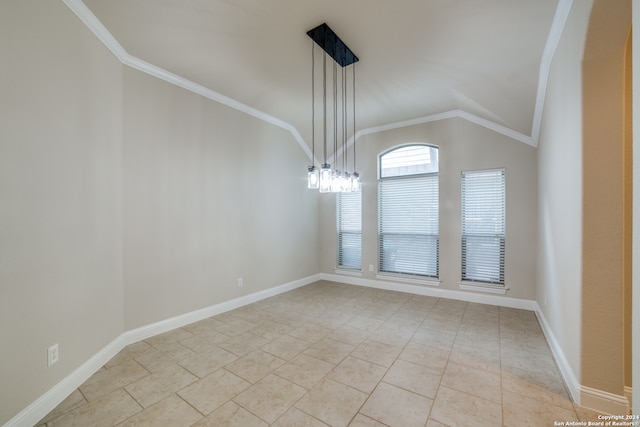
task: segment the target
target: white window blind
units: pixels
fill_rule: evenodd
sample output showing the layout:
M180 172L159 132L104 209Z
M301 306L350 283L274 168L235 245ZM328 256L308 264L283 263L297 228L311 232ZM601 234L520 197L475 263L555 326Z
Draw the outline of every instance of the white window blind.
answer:
M348 193L337 193L337 211L336 215L337 221L337 242L338 246L337 251L337 263L339 268L352 269L361 270L361 191Z
M437 172L425 175L419 175L380 179L379 185L379 271L384 272L397 273L433 277L438 277L439 221L438 215L439 207L439 181Z
M498 170L472 171L462 172L462 280L504 285L505 243L505 172L503 168Z

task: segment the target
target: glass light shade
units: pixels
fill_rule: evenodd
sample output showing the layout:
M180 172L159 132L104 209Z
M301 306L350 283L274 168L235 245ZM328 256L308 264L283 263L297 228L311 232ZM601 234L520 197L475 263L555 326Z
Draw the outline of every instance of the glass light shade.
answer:
M336 193L341 191L341 173L338 169L334 170L332 174L331 185L331 192L332 192Z
M330 169L330 165L326 163L322 165L320 172L319 186L319 190L321 193L330 192L331 190L331 186L332 170Z
M351 190L352 192L356 192L360 191L361 187L361 185L359 175L357 172L354 172L351 177L350 182L351 186Z
M344 174L342 175L340 183L341 187L341 192L351 192L351 182L350 175L348 172L344 172Z
M308 169L308 189L318 189L319 187L319 171L314 167L316 166L309 166Z

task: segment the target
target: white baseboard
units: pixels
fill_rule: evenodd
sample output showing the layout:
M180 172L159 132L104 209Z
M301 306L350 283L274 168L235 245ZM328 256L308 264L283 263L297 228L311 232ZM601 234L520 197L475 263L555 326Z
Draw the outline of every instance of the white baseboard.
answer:
M550 326L540 307L536 301L536 308L535 312L555 360L572 399L576 404L581 404L581 397L580 388L581 386L560 345L552 331Z
M210 317L307 285L321 279L321 274L316 274L268 289L227 301L202 309L191 312L128 331L124 332L48 391L6 423L2 427L32 427L65 399L127 345L177 328Z
M558 366L561 374L569 390L571 397L576 404L604 413L614 415L624 415L630 413L631 401L631 387L625 387L623 396L584 386L580 384L578 379L568 362L560 345L553 333L541 309L537 304L536 313L550 348Z
M3 427L29 427L33 426L64 400L68 396L88 379L97 371L120 351L125 345L122 335L120 335L70 374L22 411L6 423Z
M487 304L505 307L535 311L537 306L536 302L532 300L520 299L491 294L466 292L462 291L443 289L438 287L394 282L390 280L376 280L344 275L321 273L322 280L326 280L349 284L402 292L435 297L458 300L469 302Z
M126 344L131 344L151 337L225 312L239 308L270 297L310 284L321 279L321 274L316 274L281 285L224 302L167 319L127 331L123 334Z
M584 386L580 386L581 399L580 403L581 405L607 414L618 415L626 415L630 413L630 408L629 401L626 396L622 396Z

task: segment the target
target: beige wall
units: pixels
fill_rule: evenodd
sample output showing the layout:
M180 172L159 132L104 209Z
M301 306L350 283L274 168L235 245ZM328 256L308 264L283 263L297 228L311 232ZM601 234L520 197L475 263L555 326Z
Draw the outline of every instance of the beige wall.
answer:
M537 285L537 301L578 383L581 369L581 339L582 253L582 104L582 73L581 64L587 27L591 6L591 1L574 2L551 66L543 113L538 152L539 213L538 238L539 243Z
M0 425L16 415L126 331L318 273L318 193L306 191L306 168L309 160L290 133L252 117L123 66L62 2L15 1L0 4L0 184L0 337L2 348L0 371ZM60 361L49 368L46 362L46 349L57 342L60 347ZM237 278L244 278L244 287L237 287Z
M458 290L461 274L460 258L461 254L460 208L461 203L460 182L461 171L506 167L506 209L507 219L505 279L509 297L531 299L535 298L535 274L537 214L536 151L531 147L462 119L449 119L436 122L397 129L364 136L358 140L358 169L363 180L362 201L363 217L362 258L364 279L375 279L375 274L367 270L372 263L377 271L377 158L380 153L397 145L416 142L439 146L440 172L440 269L441 289ZM322 255L322 272L333 273L336 263L335 195L321 194L323 208L322 225L323 240Z
M615 2L615 8L610 2L595 1L590 20L583 64L583 251L582 320L582 385L620 395L624 394L623 344L624 300L623 273L624 131L624 69L625 46L630 24L630 1Z
M124 72L124 231L125 329L130 329L306 277L318 273L318 225L317 192L306 190L306 165L309 160L289 132L129 68ZM244 287L236 287L239 276L243 278Z
M0 344L0 425L7 421L68 375L121 333L123 326L122 239L121 218L122 183L121 108L122 66L89 32L61 1L15 1L0 2ZM47 368L47 347L59 343L60 362Z

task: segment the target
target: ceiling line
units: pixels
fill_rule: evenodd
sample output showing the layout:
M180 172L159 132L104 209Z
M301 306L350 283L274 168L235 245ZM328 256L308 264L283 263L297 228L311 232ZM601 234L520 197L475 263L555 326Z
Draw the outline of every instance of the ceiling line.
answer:
M549 74L551 67L552 61L559 43L567 20L573 4L573 0L560 0L554 16L545 48L541 59L538 84L537 94L533 119L532 123L531 138L534 147L537 147L541 128L542 116L547 88Z
M289 131L309 158L313 157L310 149L298 131L293 125L259 110L203 86L129 54L101 22L81 0L62 0L109 50L125 65L212 100Z
M311 160L315 156L297 129L291 124L215 91L131 55L122 46L101 22L81 0L62 0L65 4L104 45L125 65L242 112L286 130L290 132L307 156ZM356 140L365 135L393 129L457 117L461 118L531 146L537 147L541 124L542 113L550 66L571 8L573 0L559 0L558 6L545 47L541 61L537 95L532 128L532 136L528 136L509 128L462 110L455 110L359 130L355 136ZM352 145L354 137L350 137L347 146Z

